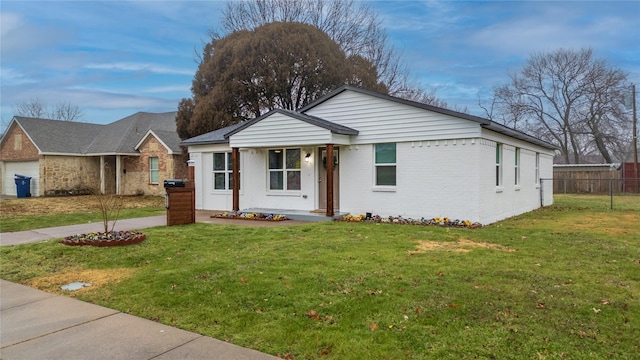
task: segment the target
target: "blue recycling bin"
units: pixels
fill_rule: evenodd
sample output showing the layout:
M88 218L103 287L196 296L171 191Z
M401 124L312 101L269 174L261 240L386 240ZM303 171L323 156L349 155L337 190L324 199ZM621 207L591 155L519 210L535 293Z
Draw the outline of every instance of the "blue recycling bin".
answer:
M30 183L31 177L29 177L17 174L13 174L15 175L16 193L18 198L22 198L31 197L30 188Z

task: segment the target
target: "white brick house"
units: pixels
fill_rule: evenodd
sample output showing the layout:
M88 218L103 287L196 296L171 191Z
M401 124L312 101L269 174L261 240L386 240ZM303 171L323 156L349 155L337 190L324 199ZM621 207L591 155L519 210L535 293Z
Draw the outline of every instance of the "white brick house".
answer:
M535 138L486 119L351 87L344 86L296 112L276 110L250 121L224 128L183 141L195 166L196 208L212 210L240 210L252 208L312 211L322 209L329 217L337 212L357 214L366 213L417 218L446 217L487 224L552 203L552 187L541 189L540 178L552 178L554 146ZM234 152L237 157L239 171L233 172ZM233 176L238 178L239 188L234 190ZM326 161L329 152L334 153L334 161ZM333 182L326 176L333 171Z

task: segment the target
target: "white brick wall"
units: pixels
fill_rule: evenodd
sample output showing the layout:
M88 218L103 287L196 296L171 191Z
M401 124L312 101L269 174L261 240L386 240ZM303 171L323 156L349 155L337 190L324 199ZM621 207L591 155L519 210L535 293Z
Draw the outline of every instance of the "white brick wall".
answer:
M342 160L345 168L353 169L349 175L341 178L342 195L341 200L341 210L356 214L370 212L383 216L399 216L417 218L424 217L429 218L438 216L479 221L479 216L477 208L478 184L475 168L477 163L477 140L473 139L445 140L397 143L397 186L391 191L383 191L374 186L373 145L360 145L352 148Z
M540 187L535 180L535 153L540 152L540 177L552 177L552 156L549 151L496 133L488 133L486 138L451 139L432 141L414 141L397 143L397 184L395 188L387 189L375 186L373 144L363 144L340 147L340 211L358 214L369 212L383 216L399 216L417 218L447 217L486 224L529 211L540 207ZM302 162L302 191L280 194L268 191L267 174L267 149L241 149L241 179L240 208L261 208L311 210L318 208L318 190L319 148L303 147L302 153L311 152L313 156L310 163ZM212 151L231 151L226 145L196 146L191 148L192 158L196 160L196 205L197 209L230 210L232 206L232 191L213 191L212 164ZM496 142L503 143L503 184L500 188L495 186L495 152ZM515 187L515 147L521 147L520 172L520 185ZM545 205L552 203L552 193L548 190L545 194Z

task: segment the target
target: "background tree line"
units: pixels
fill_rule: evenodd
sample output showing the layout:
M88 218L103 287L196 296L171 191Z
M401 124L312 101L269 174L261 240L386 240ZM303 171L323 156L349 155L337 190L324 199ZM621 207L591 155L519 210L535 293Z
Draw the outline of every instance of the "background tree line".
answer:
M412 78L410 69L389 41L380 19L367 2L348 0L249 0L228 2L221 16L222 32L209 31L210 40L198 55L199 66L192 82L192 96L179 101L176 123L179 136L184 139L259 116L275 108L296 110L344 84L348 84L448 109L448 104ZM488 118L552 143L559 147L560 163L605 162L631 161L634 144L631 113L624 103L631 90L626 72L596 56L592 49L582 49L560 49L532 54L522 68L507 74L508 80L495 86L489 97L479 99L479 104ZM38 98L14 106L14 115L74 121L84 116L80 108L68 102L47 108Z

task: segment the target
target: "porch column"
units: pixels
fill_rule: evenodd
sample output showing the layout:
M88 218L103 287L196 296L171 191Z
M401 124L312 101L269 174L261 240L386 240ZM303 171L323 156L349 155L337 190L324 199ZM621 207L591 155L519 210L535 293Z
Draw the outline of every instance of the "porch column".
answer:
M334 216L334 196L333 192L334 184L334 178L333 174L334 166L333 156L334 146L333 144L327 144L326 147L326 204L326 216L330 217Z
M116 175L116 195L121 195L121 157L120 155L116 155L116 171L115 169Z
M240 163L239 148L232 148L232 167L233 187L232 191L233 195L233 211L239 211L239 181L240 183L239 172Z
M104 194L105 192L105 166L104 155L103 155L101 156L100 157L100 194ZM94 186L92 185L91 185L92 187Z

